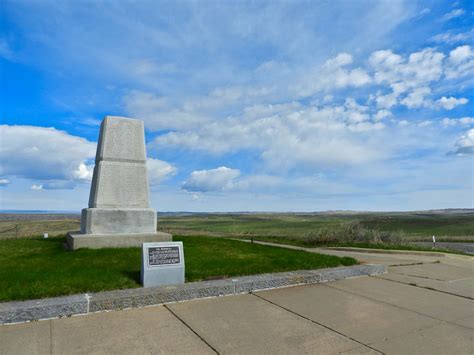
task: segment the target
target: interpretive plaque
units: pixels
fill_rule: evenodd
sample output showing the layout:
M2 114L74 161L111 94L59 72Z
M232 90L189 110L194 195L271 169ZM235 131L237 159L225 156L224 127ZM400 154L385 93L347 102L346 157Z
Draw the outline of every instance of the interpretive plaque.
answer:
M166 285L172 285L184 283L184 273L185 269L184 264L184 258L182 242L160 242L158 243L143 243L142 248L142 261L141 280L144 287L154 287Z
M148 266L163 266L176 264L180 264L180 260L179 247L175 246L171 246L167 247L148 247Z

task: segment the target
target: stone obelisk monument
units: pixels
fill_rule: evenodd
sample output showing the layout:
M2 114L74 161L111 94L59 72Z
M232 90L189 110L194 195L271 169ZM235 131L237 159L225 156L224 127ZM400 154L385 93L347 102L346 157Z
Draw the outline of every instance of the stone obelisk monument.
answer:
M80 232L70 232L66 238L69 249L141 246L143 242L171 241L171 234L156 231L157 223L157 216L156 211L150 208L143 121L121 117L106 116L101 125L89 201L89 207L82 210Z

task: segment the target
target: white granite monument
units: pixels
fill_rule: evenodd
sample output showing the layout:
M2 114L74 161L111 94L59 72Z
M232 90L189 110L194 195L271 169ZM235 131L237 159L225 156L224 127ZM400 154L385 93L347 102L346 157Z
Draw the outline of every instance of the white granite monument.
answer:
M172 241L171 234L156 231L157 216L156 211L150 208L143 121L122 117L106 116L101 125L89 201L89 207L82 210L80 232L69 232L67 238L67 244L70 249L89 248L123 247L138 246L145 242Z

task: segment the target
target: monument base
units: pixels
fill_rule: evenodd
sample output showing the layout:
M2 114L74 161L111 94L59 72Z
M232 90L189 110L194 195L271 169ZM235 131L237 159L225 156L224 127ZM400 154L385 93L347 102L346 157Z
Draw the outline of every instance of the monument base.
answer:
M102 248L114 248L137 247L141 247L143 242L167 242L172 241L172 234L162 232L148 233L143 233L111 234L83 234L79 232L69 232L67 235L67 249L74 250L81 248L99 249Z
M86 208L82 210L81 225L81 233L86 234L96 234L105 235L126 234L130 233L133 234L152 234L156 232L157 218L156 210L149 208Z

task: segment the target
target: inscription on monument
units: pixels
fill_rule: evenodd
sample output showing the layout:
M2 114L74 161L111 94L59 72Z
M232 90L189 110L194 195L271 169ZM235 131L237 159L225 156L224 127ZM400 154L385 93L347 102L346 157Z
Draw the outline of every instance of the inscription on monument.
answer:
M107 123L107 130L104 136L104 147L99 158L105 160L111 159L112 160L137 161L144 162L145 158L144 135L142 122L133 121L133 120L122 119L118 121L110 120Z
M95 205L92 207L115 207L119 206L123 207L148 208L148 193L146 164L136 163L123 163L117 162L103 161L98 164L100 164L100 175L97 188L99 192L96 197Z
M148 266L160 266L167 265L180 264L180 255L178 246L172 246L168 247L152 247L148 248Z

